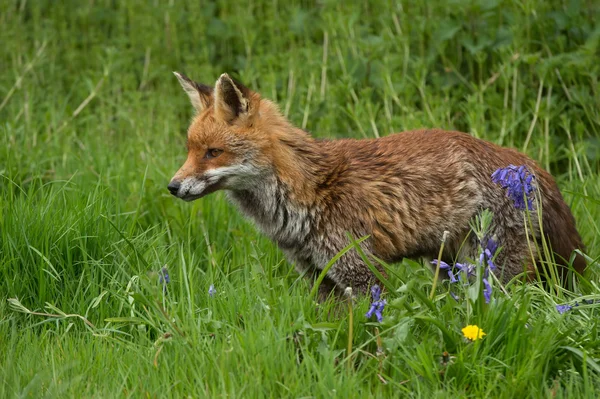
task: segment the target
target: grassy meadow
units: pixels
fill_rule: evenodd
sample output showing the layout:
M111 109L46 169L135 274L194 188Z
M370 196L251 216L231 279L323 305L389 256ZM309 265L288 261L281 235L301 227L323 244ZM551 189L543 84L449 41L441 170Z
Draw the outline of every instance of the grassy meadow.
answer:
M0 397L320 397L544 397L595 398L600 390L600 301L600 275L596 261L600 254L600 2L581 0L464 0L339 2L335 1L108 1L1 0L0 5L0 385ZM417 259L391 265L383 323L365 319L371 298L362 298L354 303L316 303L310 295L311 287L268 239L262 236L218 193L189 204L173 198L165 185L185 159L185 134L193 109L171 71L179 71L210 85L225 71L277 103L293 122L320 137L375 137L422 127L454 129L526 152L555 176L586 244L591 266L570 291L517 281L502 287L496 284L489 305L471 286L458 291L447 283L439 283L430 299L434 273ZM462 327L477 324L487 335L473 343L463 337ZM166 265L170 278L165 290L159 282L159 271ZM562 315L555 307L567 303L574 307Z

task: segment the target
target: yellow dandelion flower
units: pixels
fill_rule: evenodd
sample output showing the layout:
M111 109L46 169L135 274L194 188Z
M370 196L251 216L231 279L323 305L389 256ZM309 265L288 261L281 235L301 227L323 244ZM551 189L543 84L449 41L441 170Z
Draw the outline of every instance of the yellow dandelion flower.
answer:
M475 325L468 325L462 329L462 334L463 332L464 337L472 341L474 341L481 338L487 334L482 330L482 329Z

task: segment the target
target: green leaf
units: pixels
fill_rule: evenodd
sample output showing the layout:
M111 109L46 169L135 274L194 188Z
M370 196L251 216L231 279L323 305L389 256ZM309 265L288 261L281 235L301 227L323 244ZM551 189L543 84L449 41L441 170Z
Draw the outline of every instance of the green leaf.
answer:
M454 352L458 344L454 334L452 334L440 320L425 316L414 316L414 320L419 320L427 323L432 324L438 328L442 334L446 348L445 349L449 352Z
M370 261L359 244L361 242L370 236L363 237L359 240L355 240L352 236L348 235L351 240L353 245L359 254L361 258L365 263L370 270L377 278L387 289L391 293L395 292L395 288L381 273Z
M317 323L309 324L310 323L305 324L305 328L308 329L316 331L325 331L334 330L338 328L339 328L339 323L327 322L319 322L321 323Z
M566 350L570 352L583 363L584 360L591 369L600 374L600 366L589 354L585 353L581 350L573 347L567 346L561 346L560 348Z
M142 318L136 317L110 317L112 318L108 318L104 319L104 321L112 323L123 323L142 324L146 324L144 320Z

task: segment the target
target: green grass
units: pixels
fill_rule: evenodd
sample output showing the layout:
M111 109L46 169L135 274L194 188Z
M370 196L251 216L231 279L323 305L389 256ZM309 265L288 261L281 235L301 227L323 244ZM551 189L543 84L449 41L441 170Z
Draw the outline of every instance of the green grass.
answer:
M309 287L273 244L259 234L219 193L190 204L171 198L165 185L185 158L185 132L193 110L171 71L181 71L208 85L226 71L278 103L291 120L320 137L372 137L420 127L455 129L525 151L553 173L571 207L592 260L600 255L600 6L595 1L402 1L374 1L360 5L302 1L201 2L9 1L0 2L0 336L0 397L369 397L374 396L457 397L596 397L600 386L599 304L580 306L561 316L554 305L600 298L598 265L592 265L573 292L548 292L536 285L515 284L495 290L493 303L450 299L445 282L429 300L433 277L430 269L410 260L394 266L383 324L369 322L363 317L370 303L365 297L353 305L352 353L348 354L349 313L348 304L314 304ZM461 327L477 323L488 335L472 344L462 338ZM156 273L166 264L172 279L164 296ZM212 299L207 292L212 283L218 291Z

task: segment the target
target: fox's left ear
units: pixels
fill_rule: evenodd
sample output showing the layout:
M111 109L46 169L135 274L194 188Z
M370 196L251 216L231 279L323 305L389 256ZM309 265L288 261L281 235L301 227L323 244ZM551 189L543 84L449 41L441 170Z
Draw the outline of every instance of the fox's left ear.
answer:
M233 123L237 121L247 120L251 115L256 95L249 89L238 82L233 80L228 74L225 73L220 76L215 85L214 102L215 116L229 123Z

